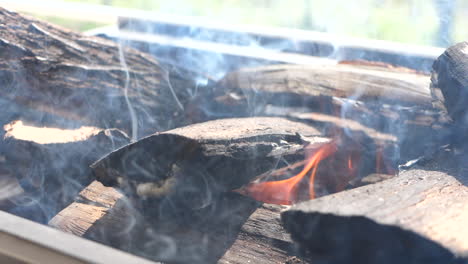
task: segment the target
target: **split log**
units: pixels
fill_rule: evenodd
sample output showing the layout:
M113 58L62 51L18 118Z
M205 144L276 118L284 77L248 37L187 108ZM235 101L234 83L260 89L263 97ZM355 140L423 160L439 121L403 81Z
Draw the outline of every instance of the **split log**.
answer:
M56 228L159 261L198 263L212 262L229 263L244 263L250 259L260 263L284 263L303 260L294 258L295 250L279 221L280 206L264 205L258 209L259 204L229 191L238 188L263 173L271 176L286 164L304 160L303 143L308 142L326 142L330 140L314 127L280 118L257 118L218 120L184 127L153 135L118 150L93 165L97 178L107 184L121 187L130 197L124 196L111 187L104 187L100 182L94 182L81 192L75 202L56 215L48 224ZM393 142L394 137L359 127L361 133L368 134L372 141ZM159 180L164 182L147 189L136 186L143 183L155 183ZM163 184L172 177L177 177L172 185ZM197 179L207 179L209 176L212 180L200 183ZM210 200L197 198L211 194ZM181 194L188 187L190 196ZM160 196L155 199L148 190ZM359 131L356 127L350 127L348 133L354 130ZM366 149L371 148L372 143L366 143ZM177 197L170 192L176 192Z
M0 125L19 119L41 126L51 126L65 128L71 128L84 125L89 126L118 128L137 138L151 134L158 130L166 130L185 123L183 112L183 105L188 99L188 91L196 86L187 79L167 70L149 55L129 48L122 47L116 43L97 37L86 36L28 17L4 9L0 9L0 70L0 94L2 105L0 117Z
M0 149L2 181L9 185L2 185L2 194L5 195L3 209L39 222L46 222L59 211L70 203L81 189L92 181L92 176L89 165L106 153L128 143L130 139L122 132L115 129L100 129L93 127L83 127L73 130L67 130L55 128L37 127L25 125L20 121L16 121L5 126L5 135L0 142Z
M456 145L461 145L466 148L466 134L468 131L467 113L468 89L468 42L465 41L450 47L434 62L432 76L431 91L435 99L437 99L437 106L445 110L454 122L451 138L452 142Z
M160 216L161 212L168 213L175 210L185 211L189 209L202 208L211 203L219 193L236 189L250 182L259 175L304 159L304 144L324 143L330 140L314 127L280 118L266 117L223 119L193 125L155 134L111 153L91 166L97 180L108 186L118 186L139 206L143 208L148 216L154 210L154 216Z
M349 63L334 65L278 65L249 68L229 73L217 83L200 92L196 105L189 106L208 117L215 116L223 117L261 115L268 114L265 109L270 106L283 107L302 107L307 108L311 111L340 116L353 116L358 117L363 114L367 116L356 121L361 122L372 116L373 127L379 130L394 126L395 118L399 123L410 122L425 115L415 113L423 111L433 110L429 88L430 81L429 76L402 69L364 64ZM399 112L406 108L416 112L407 111Z
M397 177L378 183L335 194L299 204L283 214L282 219L287 229L295 240L314 257L315 263L465 263L460 259L456 259L454 254L468 256L468 235L466 227L468 220L468 181L462 167L456 162L457 158L449 152L444 152L422 166L401 173Z
M274 205L260 205L247 198L234 194L226 194L223 204L211 212L203 224L191 225L180 229L163 232L158 227L158 222L147 220L137 212L121 194L111 187L106 187L95 181L81 192L76 201L58 214L48 224L63 231L87 238L111 246L128 251L134 254L161 261L189 263L245 263L251 261L258 263L286 263L290 260L296 260L292 263L307 263L295 256L294 248L289 236L284 230L280 223L280 211L286 207Z
M196 105L189 106L206 119L214 116L223 117L260 115L297 117L297 114L315 113L353 120L363 125L384 133L394 135L399 141L399 146L404 147L402 160L415 159L425 152L430 152L439 145L444 145L448 140L446 136L446 122L439 110L432 107L432 101L429 89L430 80L428 76L407 69L366 62L345 62L337 65L276 65L245 69L230 73L210 89L205 89L206 94L200 95ZM409 148L410 144L422 137L428 138L424 141L418 140L418 148ZM300 117L302 121L306 118Z
M304 98L323 97L341 97L364 101L390 102L395 104L415 106L413 105L431 106L431 98L429 88L430 81L429 76L395 68L373 66L347 63L348 64L326 65L277 65L243 69L226 75L216 86L224 89L228 89L230 93L234 93L244 97L254 108L267 102L273 104L287 104L293 102L304 102ZM225 91L220 91L224 96Z

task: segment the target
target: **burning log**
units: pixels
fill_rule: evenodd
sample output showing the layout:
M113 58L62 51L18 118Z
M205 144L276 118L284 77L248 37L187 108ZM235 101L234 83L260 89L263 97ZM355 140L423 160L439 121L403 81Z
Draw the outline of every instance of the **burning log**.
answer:
M468 191L466 178L463 172L463 168L459 168L454 157L449 152L440 154L433 160L424 165L401 173L397 177L378 183L335 194L299 204L282 215L283 223L295 241L313 257L314 263L349 263L350 259L359 263L463 263L461 259L457 261L454 255L468 255L468 235L465 226L468 221Z
M285 235L279 221L280 205L265 205L257 209L259 205L248 198L229 192L263 175L272 180L290 175L304 164L304 142L312 146L332 146L336 143L325 137L316 128L281 118L256 118L228 119L212 121L159 133L117 150L93 165L97 179L106 184L122 188L128 197L122 195L114 189L95 182L82 191L76 201L54 217L48 224L61 230L82 236L150 258L163 261L198 262L244 263L248 260L254 259L268 263L284 262L295 255L289 236ZM345 150L339 159L343 168L348 168L349 155L352 151L356 159L367 160L364 147L357 149L354 141L349 140L349 149L340 146L340 150ZM377 141L391 143L396 140L391 136L367 131ZM336 163L324 161L318 174L338 168ZM166 255L164 251L169 240L172 249L177 248ZM372 149L371 144L366 140L365 148ZM138 186L147 186L155 182L153 189ZM195 246L191 241L206 241ZM144 247L149 243L155 247ZM335 178L330 173L326 177ZM210 200L204 198L211 194ZM375 158L370 162L375 165Z
M145 209L145 213L167 211L158 207L165 205L180 210L201 208L206 207L220 193L233 190L247 184L259 175L304 159L304 143L312 144L329 142L329 138L322 136L320 131L311 126L281 118L259 117L256 118L224 119L197 124L152 135L109 154L92 166L97 179L105 185L119 187L138 204Z
M176 72L170 72L150 56L129 48L122 47L116 43L100 38L83 35L0 8L0 21L2 34L0 38L0 93L2 108L0 116L0 125L19 119L41 126L50 126L66 128L82 126L112 127L121 129L136 138L151 134L158 130L166 130L185 123L183 113L184 104L188 99L187 91L196 86ZM185 89L175 89L180 86Z
M78 192L92 180L92 175L89 168L90 164L106 153L129 142L128 136L116 129L100 129L93 127L83 127L73 130L67 130L55 128L37 127L25 125L20 121L16 121L5 126L5 135L0 144L0 151L2 174L2 182L7 181L9 185L2 185L1 190L4 195L11 194L4 198L4 209L11 212L40 222L45 222L72 201Z
M276 65L245 69L229 73L211 89L205 89L209 94L200 95L200 103L194 107L207 118L214 116L222 117L260 115L285 116L303 121L307 120L317 123L327 123L334 127L339 122L310 117L318 115L334 116L340 119L350 119L376 131L395 136L402 151L402 160L417 159L422 153L429 152L446 143L446 121L442 118L438 109L433 108L429 88L430 80L428 76L407 69L377 64L359 62L347 62L336 65ZM416 140L422 137L428 138L424 141Z

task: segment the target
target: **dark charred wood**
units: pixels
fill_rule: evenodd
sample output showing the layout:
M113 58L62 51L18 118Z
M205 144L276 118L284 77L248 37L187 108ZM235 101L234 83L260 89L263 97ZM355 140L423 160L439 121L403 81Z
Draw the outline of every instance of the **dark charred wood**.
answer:
M122 194L110 187L105 187L98 182L94 182L81 192L76 201L58 214L48 224L63 231L93 240L155 260L162 260L172 263L244 263L255 260L256 263L289 263L288 260L298 260L294 263L308 263L302 259L294 256L294 248L289 236L281 226L279 214L286 207L273 205L260 205L247 198L231 193L224 196L218 206L207 211L205 216L190 219L190 223L181 228L171 229L160 228L165 223L143 217Z
M468 131L467 111L468 93L468 42L465 41L450 47L434 62L432 76L431 91L436 101L437 106L447 113L451 118L454 123L452 130L451 140L456 145L464 145L461 147L466 147L465 138Z
M311 126L281 118L256 118L222 119L188 126L153 135L111 153L91 166L97 179L105 185L119 187L130 197L135 199L135 203L140 203L146 215L153 211L157 213L202 208L216 200L216 196L223 192L230 191L250 182L259 175L294 162L304 159L304 144L329 142L329 138L321 136L321 132Z
M9 178L8 185L2 185L2 193L7 196L4 200L6 205L3 209L15 214L40 222L45 223L59 211L73 201L78 192L91 182L93 177L89 167L94 161L110 151L130 142L129 138L121 131L114 129L108 129L104 130L86 126L76 130L66 130L50 128L39 128L23 125L20 121L4 126L7 133L0 143L0 156L4 158L0 162L2 169L2 180ZM14 189L5 190L9 186ZM13 192L8 196L8 190Z
M462 259L455 259L455 255L468 256L468 234L465 227L468 220L468 181L464 172L466 165L459 166L456 158L449 152L442 152L432 160L420 165L393 178L382 182L346 191L299 204L283 214L283 222L295 241L308 250L314 257L315 263L463 263Z
M328 263L341 264L368 264L377 263L381 264L402 263L428 263L437 264L441 263L454 264L463 264L463 259L458 259L447 249L413 232L402 229L396 226L380 224L364 216L342 216L326 213L295 211L290 211L283 214L282 217L286 230L291 233L293 238L300 246L305 255L310 253L313 263L322 264Z
M0 124L5 124L13 120L19 119L41 125L69 128L85 125L119 128L137 138L187 123L182 109L189 97L188 91L196 86L192 82L177 74L173 74L149 55L129 48L124 48L113 42L101 38L86 36L28 17L0 8L0 78L2 109L0 116Z

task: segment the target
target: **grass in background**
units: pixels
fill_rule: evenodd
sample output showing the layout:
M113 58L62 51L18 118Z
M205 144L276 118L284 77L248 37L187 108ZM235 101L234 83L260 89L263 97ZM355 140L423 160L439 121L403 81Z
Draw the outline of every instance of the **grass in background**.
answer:
M164 13L182 15L201 16L229 23L255 24L259 25L300 28L358 37L378 39L425 45L435 45L439 24L434 0L336 0L243 0L147 0L65 0L63 1L110 5L116 7L133 8ZM468 36L468 0L456 0L452 43L466 40ZM83 31L92 28L93 24L85 24L63 20L52 19L52 22Z
M59 25L66 28L77 31L81 31L81 32L89 30L100 27L106 26L106 24L103 24L94 22L80 21L62 18L58 17L44 16L37 15L29 13L28 15L30 15L42 20L47 21L53 24Z

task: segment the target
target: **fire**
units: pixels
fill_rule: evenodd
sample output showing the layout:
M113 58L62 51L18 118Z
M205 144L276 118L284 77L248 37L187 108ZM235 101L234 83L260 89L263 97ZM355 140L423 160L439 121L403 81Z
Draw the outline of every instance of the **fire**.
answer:
M242 194L249 196L259 201L276 204L289 205L298 201L298 191L299 185L307 175L310 175L308 183L309 187L308 190L310 199L315 199L315 192L314 185L318 167L321 161L329 157L337 151L337 143L333 141L320 146L311 156L301 172L294 176L288 179L277 181L270 181L266 182L252 183L237 191Z
M302 170L297 174L290 178L276 181L263 181L251 183L235 191L259 201L267 203L286 205L290 205L305 200L317 198L317 189L327 193L345 190L349 185L352 180L356 179L360 176L365 176L371 173L390 174L395 174L395 170L388 162L384 154L384 147L379 145L375 145L375 155L373 159L375 163L371 164L372 160L365 153L366 150L362 142L341 136L337 137L333 140L318 147L306 147L306 152L310 151L311 153L306 161L301 163L305 164Z

